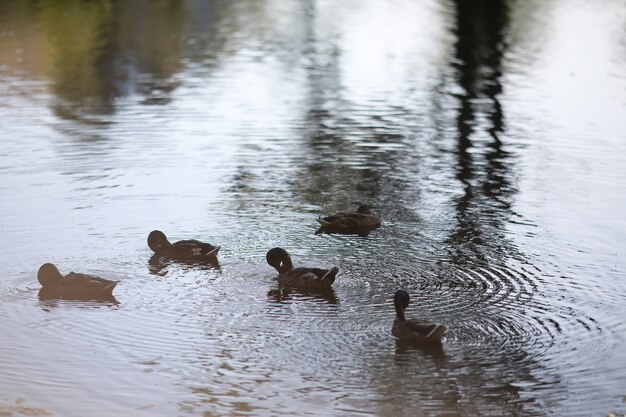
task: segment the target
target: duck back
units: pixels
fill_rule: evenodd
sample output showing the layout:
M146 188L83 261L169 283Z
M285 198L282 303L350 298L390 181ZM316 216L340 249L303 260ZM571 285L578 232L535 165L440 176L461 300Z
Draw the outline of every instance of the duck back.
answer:
M321 226L318 232L353 234L366 234L378 228L381 224L380 218L374 214L357 212L343 212L317 219Z
M401 320L395 319L392 328L392 335L402 340L420 343L439 343L447 330L447 326L443 325L417 321L413 320Z
M309 268L299 267L283 273L278 276L279 283L290 286L310 288L331 288L340 270L338 266L328 270L317 268Z
M157 254L159 255L181 260L192 260L215 259L220 248L197 240L183 240L174 243Z

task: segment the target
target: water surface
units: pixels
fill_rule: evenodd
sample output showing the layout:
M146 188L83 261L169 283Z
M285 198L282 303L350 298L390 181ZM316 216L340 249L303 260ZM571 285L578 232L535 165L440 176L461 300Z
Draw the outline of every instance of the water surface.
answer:
M10 1L0 4L0 229L3 238L0 244L0 414L84 416L340 416L487 416L602 415L626 412L626 324L626 260L626 118L626 4L616 0L595 4L574 0L510 2L409 0L331 2L327 1ZM111 301L48 300L38 296L37 268L44 262L55 262L63 272L79 271L121 280ZM278 287L264 256L273 245L287 248L297 265L341 266L343 271L330 294L312 294ZM150 264L146 236L156 228L174 239L197 238L221 245L219 268ZM389 333L394 314L391 298L402 287L413 297L407 315L445 322L451 328L441 350L401 345ZM366 237L315 235L317 215L355 208L354 202L369 202L383 218L383 227Z

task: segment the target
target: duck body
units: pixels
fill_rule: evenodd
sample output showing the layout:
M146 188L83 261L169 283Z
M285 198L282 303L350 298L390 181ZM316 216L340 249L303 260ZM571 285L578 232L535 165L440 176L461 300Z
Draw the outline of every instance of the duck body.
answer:
M156 230L150 233L148 237L148 245L155 253L155 255L183 261L201 261L214 262L217 260L217 256L220 246L214 246L208 243L193 239L189 240L183 240L172 243L169 241L163 232Z
M287 286L311 289L330 289L340 271L338 266L328 269L300 267L294 268L288 252L281 248L274 248L267 252L266 258L267 262L277 270L279 274L277 279L280 284Z
M393 323L391 331L392 335L403 341L421 344L425 344L440 343L443 336L447 330L447 325L433 323L425 321L411 320L407 320L404 315L404 311L409 304L410 299L408 293L403 290L398 290L394 296L394 302L396 313L396 317Z
M278 277L278 282L284 285L296 287L315 288L330 288L334 282L339 271L339 267L334 267L328 270L317 268L312 268L300 267L286 272L280 273Z
M356 212L343 212L328 216L318 218L318 222L320 223L320 227L316 233L331 233L354 234L365 235L381 226L381 220L376 214L372 213L369 206L362 204L358 208Z
M113 290L119 282L102 278L95 276L86 274L71 272L65 276L62 275L54 264L46 263L39 268L38 275L38 279L42 287L41 291L48 295L72 298L107 297L111 297Z

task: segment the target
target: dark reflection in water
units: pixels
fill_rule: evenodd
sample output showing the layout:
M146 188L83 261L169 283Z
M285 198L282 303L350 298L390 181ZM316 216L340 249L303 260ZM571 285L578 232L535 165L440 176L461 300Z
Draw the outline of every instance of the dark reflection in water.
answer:
M599 415L622 404L617 396L626 377L616 364L624 360L622 229L619 215L587 220L587 213L603 213L623 198L622 117L576 121L559 92L561 81L580 93L587 85L616 87L623 66L608 60L599 67L619 74L612 78L594 70L594 80L575 79L590 68L577 57L561 64L550 55L574 49L568 41L578 33L554 32L583 10L613 29L620 6L610 0L601 7L567 2L384 0L375 2L146 0L54 1L15 0L0 3L0 118L4 119L0 157L0 229L8 244L1 247L0 323L0 390L7 399L34 397L56 414L145 415L503 416ZM63 259L69 268L104 270L130 277L115 291L122 303L116 300L65 300L40 292L32 273L34 265L50 258ZM317 293L278 286L263 256L271 246L283 246L308 265L340 265L343 271L332 291ZM213 235L225 248L219 264L202 265L173 262L153 256L145 245L145 233L159 224L178 235ZM410 316L445 323L451 328L441 348L409 346L390 337L394 313L391 296L402 287L412 296ZM384 224L368 237L315 234L317 215L353 209L355 201L372 205ZM619 87L588 101L607 113L624 106ZM551 191L577 206L570 217L566 203L544 204ZM608 40L611 29L597 28Z
M329 304L336 304L339 302L333 289L314 291L316 290L306 290L280 286L278 288L272 289L267 293L267 300L278 304L299 301L315 300L313 301L323 301Z
M400 340L396 340L395 362L399 365L410 361L411 356L415 353L421 355L425 358L431 358L436 363L440 365L445 365L447 361L447 357L442 344L438 344L418 345Z
M148 261L148 270L150 274L161 276L167 275L168 271L168 267L173 265L178 266L182 266L185 268L189 269L193 268L199 271L217 270L221 270L220 264L218 259L209 259L203 262L174 260L169 258L157 255L152 255Z
M502 137L505 132L503 109L498 97L502 90L501 81L501 62L507 46L505 41L509 22L509 6L507 1L455 1L456 11L456 37L454 66L461 91L457 96L459 103L457 122L458 142L457 151L457 178L463 185L463 194L455 200L457 228L449 238L454 263L483 261L487 263L488 257L510 255L509 245L504 235L504 224L510 215L511 200L515 190L512 184L514 164L510 154L504 151Z
M68 297L49 290L41 289L38 293L39 305L44 310L49 310L52 308L57 308L62 305L69 306L74 306L84 308L91 308L103 306L116 306L121 303L112 295L105 295L95 296L93 295L77 296Z

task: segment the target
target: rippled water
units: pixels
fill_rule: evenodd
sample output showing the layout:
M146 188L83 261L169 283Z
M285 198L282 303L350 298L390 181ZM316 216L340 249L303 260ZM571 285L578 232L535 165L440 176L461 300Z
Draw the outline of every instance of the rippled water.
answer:
M408 0L330 2L326 1L10 1L0 3L0 232L0 372L0 415L124 416L221 415L521 416L626 414L626 294L624 250L626 246L626 3L616 0L594 4L577 0L511 2ZM42 300L35 272L43 262L55 262L62 272L79 271L121 280L111 301ZM341 265L343 272L329 295L278 288L264 255L273 245L289 249L297 265ZM221 246L219 268L150 264L146 235L157 227L173 239L199 238ZM406 288L413 300L406 314L448 323L450 330L441 350L401 345L389 334L394 315L391 299L396 289ZM317 215L354 208L354 202L369 202L383 218L383 227L366 237L315 235Z

